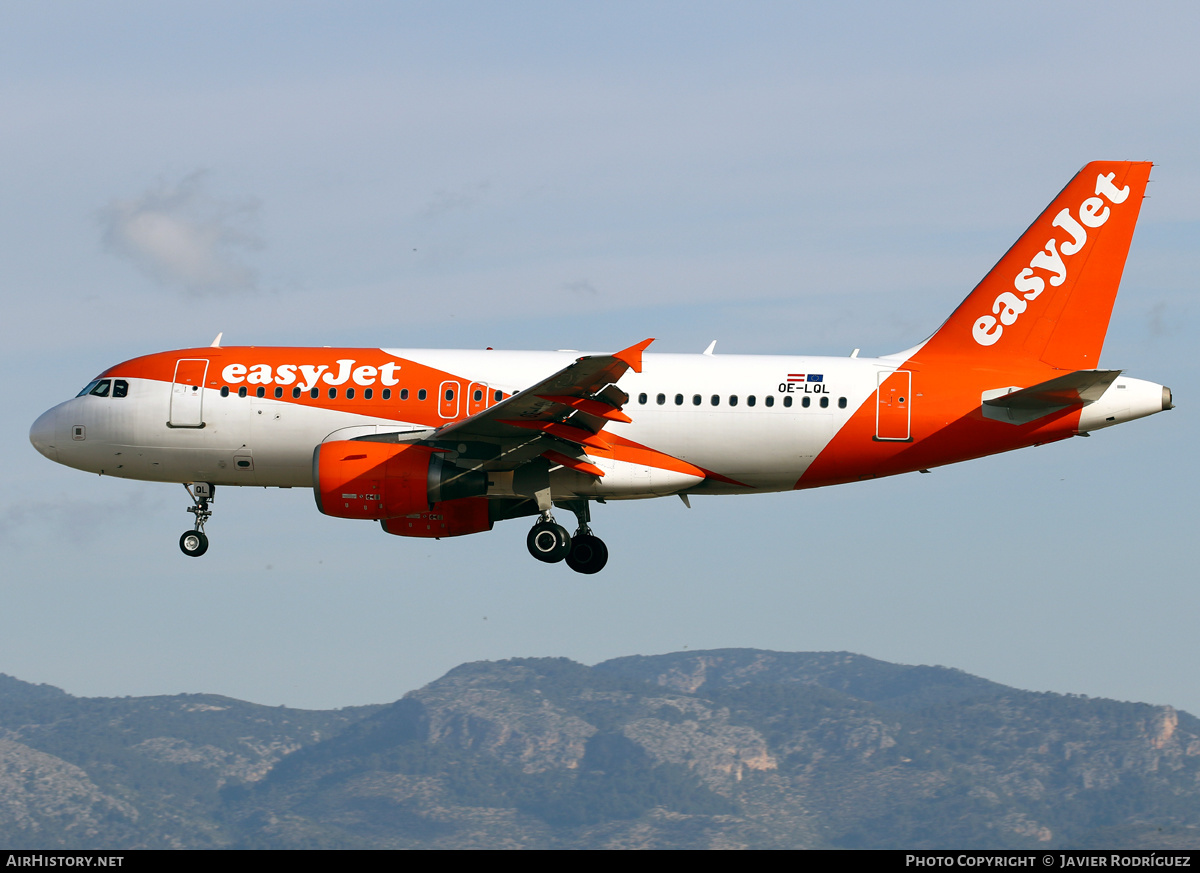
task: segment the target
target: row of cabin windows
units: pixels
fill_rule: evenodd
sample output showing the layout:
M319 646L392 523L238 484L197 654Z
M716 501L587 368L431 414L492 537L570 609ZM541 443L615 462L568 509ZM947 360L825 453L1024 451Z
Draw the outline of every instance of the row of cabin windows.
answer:
M78 393L77 397L88 395L103 397L111 396L115 398L122 398L128 395L128 381L123 379L104 379L90 382Z
M484 400L483 389L475 389L472 393L472 401L478 403ZM444 401L451 401L455 400L455 389L445 389L444 394ZM416 391L416 400L423 401L428 398L428 391L423 388ZM345 389L344 398L350 400L357 396L356 389L352 387ZM362 390L362 399L371 400L374 396L374 389L366 388ZM381 399L386 400L392 399L392 389L384 387L381 391ZM254 395L260 399L266 396L266 386L260 386L255 389ZM410 389L404 388L399 390L399 399L403 401L410 398ZM307 392L312 399L320 398L321 389L314 387ZM338 388L328 388L327 393L328 399L338 399ZM291 390L292 399L299 399L304 392L301 388L296 387ZM273 396L278 399L284 397L284 388L276 386L273 391ZM237 397L248 397L248 388L243 385L237 389ZM221 397L228 397L231 392L230 386L223 386L220 391ZM503 399L503 392L497 389L494 393L494 401L497 402Z
M734 407L739 406L739 395L728 395L727 402L729 406ZM828 408L830 404L830 396L820 396L818 404L820 408ZM692 406L701 406L704 400L701 394L694 394L691 399ZM775 406L775 395L766 395L763 400L764 406L769 407ZM709 398L710 405L715 407L720 405L722 399L720 395L714 394ZM757 395L748 395L745 399L746 406L753 407L757 404ZM655 396L655 403L661 406L667 403L667 395L660 393ZM812 396L805 395L801 397L801 407L808 408L812 403ZM782 403L783 407L791 407L793 403L793 395L784 395ZM674 401L675 406L682 406L685 402L685 396L681 394L675 394ZM645 406L649 401L649 396L645 392L638 395L638 403ZM845 409L847 405L847 398L839 396L837 403L838 409Z

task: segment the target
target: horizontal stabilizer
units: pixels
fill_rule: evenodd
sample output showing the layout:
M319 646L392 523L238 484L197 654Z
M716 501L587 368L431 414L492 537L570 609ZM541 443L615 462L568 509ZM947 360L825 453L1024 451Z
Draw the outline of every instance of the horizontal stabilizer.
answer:
M995 392L984 392L983 404L990 406L1017 409L1059 408L1074 405L1086 405L1098 400L1122 371L1118 370L1080 370L1022 389L1002 389L1004 393L990 398L986 396Z

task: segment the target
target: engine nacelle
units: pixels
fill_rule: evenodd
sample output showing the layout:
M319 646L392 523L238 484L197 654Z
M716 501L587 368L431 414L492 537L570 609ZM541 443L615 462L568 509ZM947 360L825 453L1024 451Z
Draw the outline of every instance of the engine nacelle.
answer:
M436 503L427 511L401 517L381 519L381 527L388 533L400 536L436 538L459 536L491 530L493 524L489 516L488 498L483 497L472 497Z
M380 520L428 513L434 503L486 494L487 475L478 471L465 471L443 461L439 452L426 446L354 440L339 440L320 444L313 452L313 485L316 502L321 513L343 518Z

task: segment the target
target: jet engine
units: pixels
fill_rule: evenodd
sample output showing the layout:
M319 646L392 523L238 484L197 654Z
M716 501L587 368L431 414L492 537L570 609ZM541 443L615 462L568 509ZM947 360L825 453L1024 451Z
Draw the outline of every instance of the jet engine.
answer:
M344 518L381 520L428 514L434 504L485 495L487 488L487 474L480 471L467 471L443 460L438 450L425 446L354 440L324 442L317 446L313 455L313 489L318 508L324 514Z
M383 519L381 525L385 532L399 536L433 538L451 537L491 530L493 523L489 514L489 500L484 497L471 497L435 503L426 511L405 516Z

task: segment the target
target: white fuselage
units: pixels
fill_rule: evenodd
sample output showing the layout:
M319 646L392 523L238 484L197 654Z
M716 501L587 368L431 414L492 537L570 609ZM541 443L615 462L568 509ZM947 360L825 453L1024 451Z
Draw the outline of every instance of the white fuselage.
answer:
M611 423L609 432L741 483L705 482L704 491L789 490L854 410L876 391L880 374L895 370L896 360L814 357L647 354L642 373L627 373L620 385L631 397L625 408L633 423ZM152 379L130 378L126 397L83 395L52 408L34 425L35 445L53 446L51 457L63 464L104 475L159 481L288 487L311 487L313 447L323 442L385 432L430 433L430 422L404 419L405 403L397 401L383 414L298 405L285 398L242 396L206 386L198 400L204 427L170 427L172 384ZM579 352L520 352L387 349L387 355L460 376L463 385L478 383L511 395L581 356ZM601 480L566 470L554 471L555 494L628 499L657 496L700 486L701 477L656 466L595 457L606 474ZM437 390L439 386L410 384L409 391ZM437 417L453 421L456 409L444 409ZM493 493L504 494L504 479L499 476ZM820 381L795 381L796 376L820 376Z

